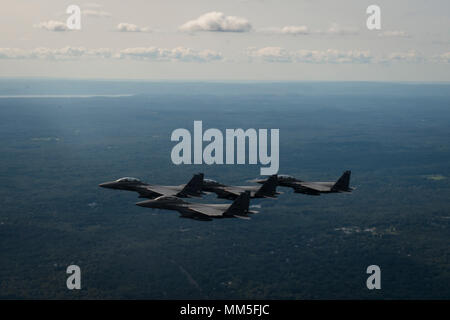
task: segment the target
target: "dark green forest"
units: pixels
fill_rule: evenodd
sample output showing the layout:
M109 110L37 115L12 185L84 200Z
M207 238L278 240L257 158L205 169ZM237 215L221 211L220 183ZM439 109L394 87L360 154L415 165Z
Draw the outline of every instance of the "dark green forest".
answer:
M355 83L277 83L273 84L243 83L155 83L2 81L0 95L35 94L132 94L127 96L0 98L0 299L365 299L448 299L450 295L450 85ZM139 200L136 193L98 188L99 183L129 175L153 184L174 185L186 183L194 173L204 172L206 177L228 184L244 185L259 175L260 165L173 165L170 158L172 131L177 128L193 129L193 120L203 120L203 128L280 128L280 174L290 174L306 181L334 181L346 170L352 170L351 185L356 188L351 194L302 195L282 187L279 199L256 199L251 202L259 211L251 220L227 219L203 222L179 218L176 212L142 208L135 205ZM66 267L72 264L80 265L82 275L82 290L66 289ZM380 265L382 290L367 290L366 267L373 264ZM192 201L212 203L228 203L209 195Z

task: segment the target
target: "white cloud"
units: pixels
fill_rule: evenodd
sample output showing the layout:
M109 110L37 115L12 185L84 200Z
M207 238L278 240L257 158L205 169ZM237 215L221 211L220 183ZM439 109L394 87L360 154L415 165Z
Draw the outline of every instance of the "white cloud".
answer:
M354 28L341 27L340 25L336 24L332 24L330 28L325 31L317 30L309 30L308 26L302 25L294 25L281 27L270 28L266 28L260 30L263 32L296 36L299 35L330 35L337 36L354 35L358 34L358 30Z
M285 49L280 47L266 47L258 49L254 48L249 48L248 53L249 57L260 59L267 62L292 62L293 58L292 54Z
M206 50L198 51L193 49L182 47L178 47L173 49L169 49L153 47L139 47L135 48L129 48L122 50L118 53L118 58L128 58L142 60L169 61L198 62L208 62L222 59L222 55L220 53L210 50Z
M69 31L71 30L67 27L66 23L60 21L50 20L51 21L42 22L34 26L37 28L44 29L46 29L44 30L59 32Z
M358 34L358 30L354 28L342 27L339 24L333 23L327 31L323 33L324 32L318 31L318 33L320 33L330 35L354 35Z
M268 33L292 35L306 35L311 34L311 32L307 26L285 26L281 28L265 28L260 31L264 32L268 32Z
M324 51L314 50L300 50L296 52L296 61L302 63L326 63L349 64L367 64L373 62L374 58L369 51L354 50L344 51L336 50L332 49L328 49Z
M54 60L69 59L78 58L83 56L87 53L85 48L81 47L66 47L58 49L52 49L43 47L39 47L31 50L27 50L15 48L0 48L0 58L5 59L45 59Z
M329 63L342 64L347 64L351 63L364 64L373 62L374 58L369 51L352 50L348 51L342 51L330 49L321 51L322 50L305 50L289 51L280 47L266 47L260 49L250 48L248 54L251 58L255 58L267 62L287 62L306 63L325 64Z
M379 37L399 37L408 38L410 37L409 34L404 31L394 30L392 31L385 31L378 34Z
M444 53L434 57L434 61L438 62L439 63L450 63L450 52L445 52L447 53Z
M124 32L147 32L151 31L146 27L142 28L134 24L128 23L119 23L116 28L117 31Z
M220 12L210 12L200 16L196 19L187 22L180 27L180 31L191 32L199 31L220 32L246 32L250 31L252 27L250 23L247 19L239 17L231 16L226 16Z
M73 47L67 46L62 48L52 48L40 47L33 49L7 48L0 48L0 59L26 59L60 61L69 61L85 59L125 59L150 61L208 62L225 60L220 52L209 50L199 50L183 47L168 48L150 47L137 47L121 49L102 48L90 49L83 47ZM398 63L450 63L450 51L427 58L414 50L390 53L379 56L373 56L369 51L361 50L337 50L333 49L321 50L308 50L304 49L291 51L281 47L272 46L261 48L248 48L246 56L255 61L275 63L299 63L322 64L372 64L377 63L381 64Z
M29 55L26 50L15 48L0 48L0 59L24 59L28 57Z
M304 26L286 26L281 29L281 33L285 34L296 35L305 35L310 33L308 27Z
M424 62L426 61L425 57L424 57L414 50L411 50L407 52L394 52L387 55L387 56L380 59L380 62L384 63L397 62L417 63Z
M203 50L199 51L192 49L183 47L179 47L171 49L153 47L143 48L128 48L116 51L109 48L89 49L82 47L67 47L54 49L42 47L29 50L14 48L0 48L0 59L36 59L62 61L68 60L91 59L95 58L100 59L125 59L163 61L201 62L208 62L220 60L224 57L219 53L211 50Z

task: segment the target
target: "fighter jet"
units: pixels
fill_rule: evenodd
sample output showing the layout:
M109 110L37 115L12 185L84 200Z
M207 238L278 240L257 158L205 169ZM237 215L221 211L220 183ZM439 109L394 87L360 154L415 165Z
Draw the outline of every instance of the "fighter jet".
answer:
M162 196L152 200L148 200L136 203L136 205L143 207L178 211L181 218L187 218L204 221L211 221L212 219L227 218L238 218L249 219L248 214L257 213L253 211L249 211L250 193L249 191L242 193L236 198L232 204L213 204L191 203L185 201L179 198L171 196Z
M139 198L145 198L154 199L161 196L172 196L185 198L188 197L198 197L202 195L203 173L199 173L194 175L192 179L186 184L175 186L171 186L151 185L143 182L136 178L126 177L118 179L114 181L102 183L98 186L106 188L139 192Z
M293 188L295 193L301 193L311 195L319 195L322 193L330 193L351 192L355 188L349 187L351 171L345 171L341 177L335 182L309 182L303 181L291 176L287 175L278 175L278 185ZM259 179L254 181L261 184L265 183L267 179Z
M278 186L295 188L298 185L296 184L303 181L290 175L281 174L277 176L277 184ZM268 180L266 179L252 179L254 180L249 180L249 182L253 182L261 184L263 184Z
M242 192L249 191L250 193L250 198L273 198L280 193L276 192L277 182L277 175L272 175L262 183L262 186L229 186L221 184L214 180L210 179L204 179L202 189L203 191L216 193L218 198L233 200L237 198Z

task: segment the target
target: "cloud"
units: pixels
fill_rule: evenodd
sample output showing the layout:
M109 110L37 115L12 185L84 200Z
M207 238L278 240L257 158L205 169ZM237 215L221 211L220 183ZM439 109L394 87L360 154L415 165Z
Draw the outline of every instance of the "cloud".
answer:
M308 27L304 26L286 26L281 29L281 33L283 34L298 35L305 35L310 33Z
M447 53L444 53L434 57L434 60L439 63L450 63L450 52L445 52Z
M394 52L379 56L374 56L369 50L337 50L333 49L321 50L303 50L289 51L280 47L267 47L259 49L253 48L248 48L247 55L252 59L257 61L272 62L310 63L315 64L367 64L414 63L422 63L426 62L443 63L450 63L450 52L439 55L431 59L428 59L414 50L403 52Z
M142 28L134 24L128 23L119 23L116 28L117 31L124 32L147 32L151 31L146 27Z
M147 61L170 61L203 63L205 62L224 61L223 55L219 52L207 49L199 50L183 47L168 48L150 47L135 47L122 49L100 48L91 49L83 47L73 47L68 46L61 48L52 48L40 47L32 49L8 48L0 48L0 59L20 59L62 61L78 61L84 59L125 59ZM362 64L419 63L450 63L450 51L427 58L414 50L403 52L394 52L379 56L374 56L367 50L337 50L333 49L321 50L288 50L281 47L273 46L260 48L248 48L245 55L251 60L272 63L299 63L322 64Z
M413 63L419 63L424 62L426 61L425 57L424 57L416 51L415 50L411 50L407 52L394 52L389 54L385 57L381 58L380 61L382 63L400 62Z
M410 36L409 34L404 31L394 30L392 31L385 31L378 34L379 37L398 37L409 38Z
M299 36L300 35L338 35L336 36L354 35L358 34L358 30L353 28L346 28L342 27L337 24L332 24L330 28L325 31L317 30L310 30L307 26L303 25L294 25L281 27L269 28L261 29L261 31L270 33Z
M70 29L68 28L66 23L59 21L49 20L51 21L42 22L34 26L34 27L51 31L59 32L70 31Z
M226 16L220 12L210 12L200 16L196 19L187 22L180 27L180 31L191 32L199 31L218 32L247 32L251 30L251 25L247 19L239 17L231 16Z
M335 23L333 23L330 27L324 34L331 35L354 35L358 34L358 30L354 28L341 27L341 26ZM317 33L321 33L320 31Z
M197 62L208 62L223 59L222 54L211 50L206 50L198 51L193 49L182 47L178 47L173 49L169 49L153 47L138 47L136 48L129 48L122 50L118 53L118 58L127 58L141 60L170 61Z
M31 59L54 60L70 60L89 57L108 58L112 57L113 53L111 49L104 48L94 49L87 49L83 47L71 47L67 46L62 48L53 49L44 47L39 47L34 49L28 50L21 49L15 48L0 48L0 59Z
M84 16L99 18L107 18L111 17L111 13L102 10L86 9L82 9L81 12Z
M0 59L24 59L28 57L29 56L26 50L14 48L0 48Z
M285 49L280 47L266 47L259 49L253 48L249 48L248 53L249 56L253 58L258 58L266 62L292 62L293 58L292 54Z
M296 61L302 63L322 63L345 64L367 64L373 62L374 58L369 51L354 50L344 51L336 50L332 49L328 49L324 51L314 50L300 50L296 52Z
M311 34L311 32L307 26L285 26L281 28L266 28L261 30L261 31L271 33L277 34L296 35L306 35Z
M178 47L171 49L153 47L143 48L128 48L117 51L107 48L89 49L82 47L67 47L54 49L42 47L29 50L14 48L0 48L0 59L35 59L61 61L85 59L130 59L137 60L160 61L202 62L208 62L222 60L222 54L211 50L204 50L198 51L193 49L182 47Z
M251 48L248 51L248 55L253 58L267 62L289 62L302 63L325 64L333 63L334 64L365 64L373 62L374 58L369 51L352 50L348 51L342 51L330 49L321 51L322 50L305 50L289 51L280 47L267 47L259 49Z

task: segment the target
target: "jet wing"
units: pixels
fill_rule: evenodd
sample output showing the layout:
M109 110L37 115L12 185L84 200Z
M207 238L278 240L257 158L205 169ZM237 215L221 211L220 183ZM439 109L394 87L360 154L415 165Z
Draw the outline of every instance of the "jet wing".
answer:
M261 186L227 186L222 189L227 192L235 195L238 196L243 192L247 191L251 191L252 193L252 194L257 191L260 187Z
M147 189L153 192L157 193L161 195L168 196L175 196L180 192L180 188L179 187L165 186L160 186L150 185L152 186L147 186Z
M297 184L301 187L309 189L316 191L322 192L326 192L331 190L332 184L330 187L329 183L323 183L305 182L301 182Z
M195 204L191 204L187 207L191 210L199 214L204 215L211 217L213 217L222 216L226 209L226 207L224 210L224 207L220 205L211 205Z

